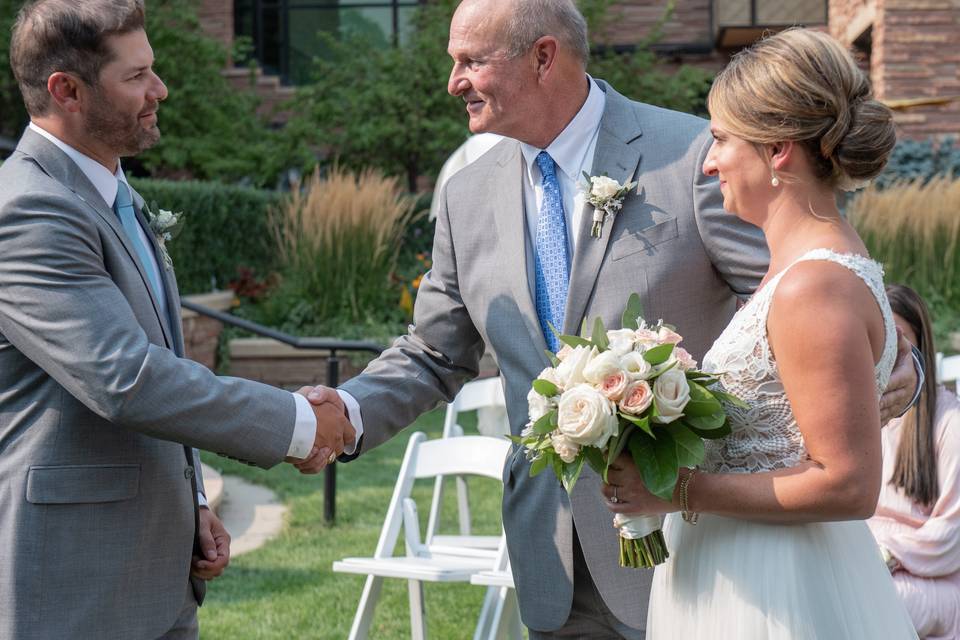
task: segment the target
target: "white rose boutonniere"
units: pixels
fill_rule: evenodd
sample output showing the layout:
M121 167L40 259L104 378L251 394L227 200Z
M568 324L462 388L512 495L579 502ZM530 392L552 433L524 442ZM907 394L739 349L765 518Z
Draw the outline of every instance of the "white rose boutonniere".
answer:
M599 239L607 215L614 216L620 211L623 205L623 201L628 192L637 186L637 182L622 184L613 179L606 176L590 176L584 172L586 183L581 185L581 189L586 193L588 202L594 207L593 222L590 235Z
M143 211L146 215L150 229L156 238L166 269L172 269L173 265L172 260L166 247L166 243L174 239L179 233L182 227L183 217L183 212L173 212L159 208L154 202L153 207L158 212L156 213L144 203Z

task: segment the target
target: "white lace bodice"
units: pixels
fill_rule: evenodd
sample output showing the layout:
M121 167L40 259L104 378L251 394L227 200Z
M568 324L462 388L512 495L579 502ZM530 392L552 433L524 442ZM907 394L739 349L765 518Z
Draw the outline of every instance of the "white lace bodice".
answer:
M797 262L809 260L825 260L835 262L849 269L863 279L874 295L882 312L886 333L883 354L875 368L878 395L886 388L896 358L897 342L896 331L892 313L884 291L882 266L865 256L838 253L828 249L816 249L807 253L768 281L737 313L703 359L703 370L720 373L720 382L724 390L742 399L750 408L742 409L726 404L725 408L730 418L733 433L723 439L705 441L706 457L700 468L710 472L733 472L750 473L794 466L807 458L807 452L780 378L767 338L767 317L774 290L785 272Z

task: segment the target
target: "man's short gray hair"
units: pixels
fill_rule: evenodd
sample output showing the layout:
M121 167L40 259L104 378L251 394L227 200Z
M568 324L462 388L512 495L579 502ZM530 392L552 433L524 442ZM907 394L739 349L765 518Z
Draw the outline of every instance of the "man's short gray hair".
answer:
M577 8L573 0L514 0L514 8L503 28L503 34L506 40L507 52L510 58L525 54L539 38L549 35L554 37L573 52L586 68L589 58L589 49L586 20Z

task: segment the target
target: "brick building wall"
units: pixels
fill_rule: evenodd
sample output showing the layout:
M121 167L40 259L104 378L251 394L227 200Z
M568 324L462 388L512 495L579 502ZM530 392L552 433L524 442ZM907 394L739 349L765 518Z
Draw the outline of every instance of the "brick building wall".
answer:
M234 0L201 0L198 9L198 14L202 28L207 34L225 45L228 50L232 50L234 39Z
M895 117L901 137L918 139L960 135L960 85L960 46L956 43L960 30L960 0L830 0L830 32L846 45L870 42L869 70L875 92L878 97L895 105ZM931 100L932 104L919 104L924 100Z

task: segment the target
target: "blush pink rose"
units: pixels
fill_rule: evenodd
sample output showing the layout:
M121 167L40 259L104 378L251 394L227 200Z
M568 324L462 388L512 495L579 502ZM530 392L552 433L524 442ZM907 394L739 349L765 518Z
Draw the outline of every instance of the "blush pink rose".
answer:
M622 370L607 376L602 382L600 389L601 393L610 400L616 402L620 401L629 384L630 380L627 374Z
M653 392L648 382L644 380L632 382L625 390L619 403L620 410L631 415L640 415L651 405L653 398Z
M682 340L683 337L667 327L661 326L657 334L658 340L662 343L679 344Z
M677 361L681 369L685 371L696 369L697 365L697 361L693 358L691 354L681 347L675 347L672 355Z

